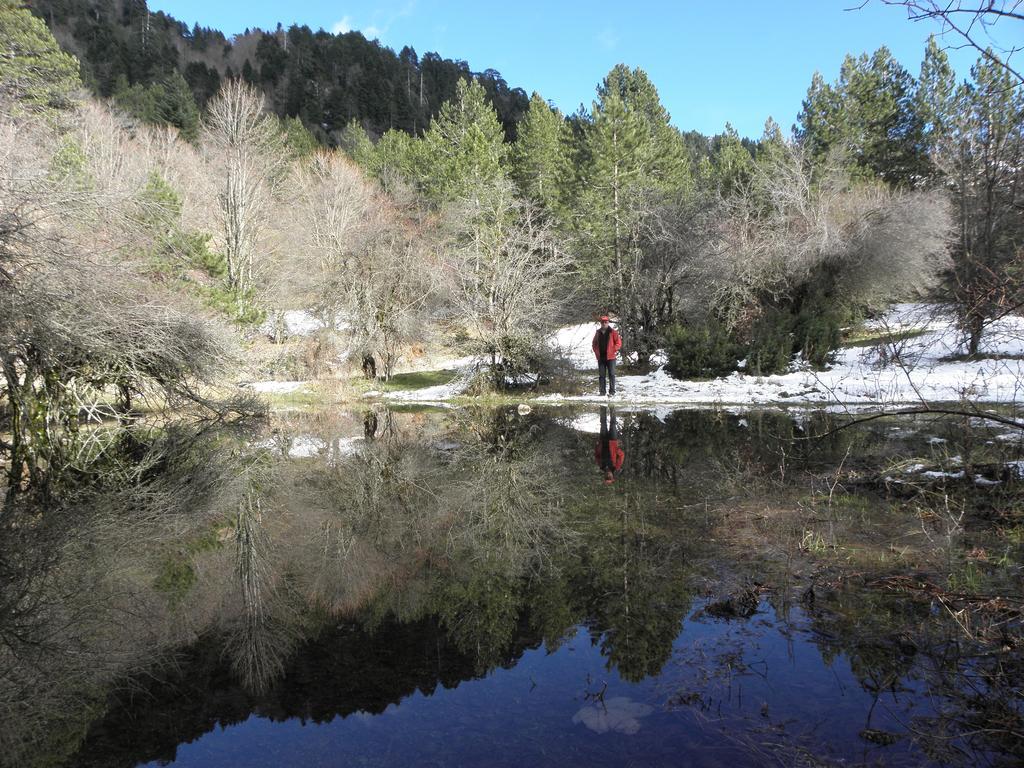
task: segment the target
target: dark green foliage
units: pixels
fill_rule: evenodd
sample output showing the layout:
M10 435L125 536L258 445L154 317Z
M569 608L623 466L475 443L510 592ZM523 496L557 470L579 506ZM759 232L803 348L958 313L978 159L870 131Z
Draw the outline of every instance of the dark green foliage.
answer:
M711 317L686 324L679 324L670 328L667 334L668 372L678 378L711 378L735 371L738 359L743 355L743 348L733 340L727 328L716 318Z
M205 107L207 101L219 91L221 83L221 75L216 69L199 62L190 62L184 69L184 78L191 90L196 102L200 108ZM225 72L225 79L230 78L232 74Z
M570 131L561 113L548 105L536 91L531 98L528 111L519 127L519 136L511 151L511 174L522 195L550 213L559 209L561 192L571 169L568 162Z
M199 111L189 85L179 71L174 71L162 81L163 93L158 105L162 120L170 125L176 126L180 131L183 138L188 141L195 141L198 137L200 118Z
M374 164L374 146L365 130L357 121L353 120L344 128L339 141L339 146L356 164L365 169L371 169Z
M24 107L34 111L67 107L72 104L75 91L80 87L78 63L75 58L62 52L49 30L15 0L0 0L0 38L4 47L3 54L0 58L0 94L8 96Z
M198 139L200 120L199 110L188 84L179 72L175 71L158 82L148 85L135 84L130 86L126 77L122 75L117 80L113 94L114 101L120 109L141 121L159 125L171 125L177 127L185 140L192 142Z
M785 371L792 357L794 341L793 340L794 318L789 312L775 307L770 307L764 311L755 323L752 329L750 344L747 353L747 372L760 376L769 375Z
M917 83L884 46L871 55L847 56L843 63L838 81L829 84L816 72L798 119L798 135L815 163L822 164L832 153L840 153L855 174L868 178L881 178L893 186L914 185L930 168L925 151L922 117L916 108Z
M841 340L841 328L850 313L842 310L838 302L833 303L821 298L804 304L795 319L794 332L794 343L796 350L801 353L805 361L817 368L822 368L832 363Z
M303 124L298 118L288 117L281 120L281 130L285 145L294 156L301 158L311 156L320 146L315 137Z
M210 308L224 314L238 324L244 326L259 326L266 318L266 312L259 308L253 291L246 292L230 289L220 284L208 285L196 284L195 289L197 293Z
M324 143L336 143L338 134L353 120L360 122L374 139L393 128L414 135L422 134L443 103L454 97L457 83L474 76L467 63L428 53L420 57L409 46L397 53L355 31L337 35L296 25L271 31L247 30L238 41L250 44L232 46L221 32L196 26L191 28L167 14L149 8L144 0L122 3L111 0L33 0L32 12L72 41L82 60L83 79L99 96L108 97L137 85L145 88L157 85L174 73L184 77L197 105L203 106L232 72L267 91L269 105L278 115L299 118ZM524 90L510 87L497 71L489 69L475 76L498 115L505 140L514 141L518 121L525 115L529 100ZM153 110L142 108L131 113L148 120ZM238 51L254 49L252 57L244 57Z

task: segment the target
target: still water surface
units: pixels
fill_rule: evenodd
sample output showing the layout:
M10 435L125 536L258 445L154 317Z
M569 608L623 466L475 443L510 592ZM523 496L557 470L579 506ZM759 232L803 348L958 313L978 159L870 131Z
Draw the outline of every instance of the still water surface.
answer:
M997 468L1017 447L1003 435L975 427L966 446L962 422L886 419L833 433L836 420L826 414L592 411L373 412L294 417L256 431L148 432L104 446L114 470L84 492L71 481L46 514L61 523L8 538L4 563L35 564L6 570L6 593L20 595L5 642L4 704L11 715L2 732L21 764L98 766L687 765L1013 765L1018 757L1011 724L1021 711L1017 624L1007 621L1008 644L1000 652L974 641L928 584L1020 596L1019 542L999 566L969 565L966 553L993 544L985 527L972 530L921 510L936 494L948 496L946 482L908 493L906 459L963 466L965 453L1001 494L1013 481Z

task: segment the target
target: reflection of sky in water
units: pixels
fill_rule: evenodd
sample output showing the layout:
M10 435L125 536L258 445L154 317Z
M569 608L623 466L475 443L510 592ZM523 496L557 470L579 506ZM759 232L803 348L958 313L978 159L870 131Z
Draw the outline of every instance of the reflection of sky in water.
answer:
M801 436L826 432L830 419L815 414L680 412L656 414L615 409L618 449L626 454L611 489L602 483L601 411L509 409L460 414L371 412L305 419L231 440L213 435L182 463L190 495L173 521L196 521L186 537L151 523L175 547L145 545L162 539L119 527L125 518L100 518L89 546L132 558L117 589L141 590L137 628L113 613L110 624L142 659L180 659L180 666L142 670L138 696L123 697L125 671L97 677L96 690L115 691L72 765L119 766L174 755L178 766L453 765L709 765L792 764L801 754L856 763L919 765L925 756L910 734L949 701L938 679L956 640L927 604L849 580L833 591L833 573L856 547L884 546L886 574L898 568L888 544L924 538L917 514L860 491L808 498L807 470L819 484L846 460L882 466L914 455L914 476L953 472L957 426L929 421L877 422L809 444ZM195 467L232 480L219 494L203 495ZM809 533L820 536L820 557L803 551ZM101 634L93 649L98 659L112 653ZM754 578L766 582L765 590L735 591ZM785 621L775 610L788 601Z
M809 632L788 630L765 601L751 619L730 621L701 618L692 610L675 642L673 656L659 676L631 685L606 669L606 661L584 628L552 654L544 648L526 651L512 669L495 669L483 679L464 681L451 690L439 686L431 697L417 692L376 716L360 713L319 725L291 719L279 723L254 715L242 723L214 730L178 749L175 766L462 765L486 766L676 764L737 766L751 764L751 747L766 739L794 747L812 746L817 755L871 760L884 757L886 764L918 764L905 750L906 740L881 749L858 736L862 729L899 730L899 722L931 711L920 697L884 692L867 723L872 697L851 674L848 658L840 656L827 666ZM798 626L805 618L796 608L790 617Z

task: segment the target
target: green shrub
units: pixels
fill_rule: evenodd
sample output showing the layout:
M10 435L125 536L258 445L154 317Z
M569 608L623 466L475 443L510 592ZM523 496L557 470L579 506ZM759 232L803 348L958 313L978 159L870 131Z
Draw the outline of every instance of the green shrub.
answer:
M801 352L805 360L815 367L822 368L832 363L841 341L841 329L847 318L847 313L838 308L829 305L824 301L807 302L795 320L795 338L797 350Z
M266 312L258 307L252 291L246 292L234 291L220 285L204 285L194 282L195 290L209 307L228 316L236 323L243 326L259 326L266 318Z
M747 355L747 372L761 376L784 372L787 368L792 357L794 343L793 339L794 317L783 309L769 308L759 317L752 330L751 340Z
M738 359L743 356L744 348L735 342L724 325L714 317L684 325L673 325L667 333L667 352L668 356L667 371L676 378L711 378L735 371Z

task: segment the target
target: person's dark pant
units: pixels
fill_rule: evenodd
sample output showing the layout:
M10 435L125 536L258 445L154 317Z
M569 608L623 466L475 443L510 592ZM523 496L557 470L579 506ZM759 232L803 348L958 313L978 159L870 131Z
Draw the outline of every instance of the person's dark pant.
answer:
M615 394L615 370L616 360L609 360L607 361L598 361L599 383L599 391L600 395L604 395L606 391L606 374L608 383L608 392L611 396Z

